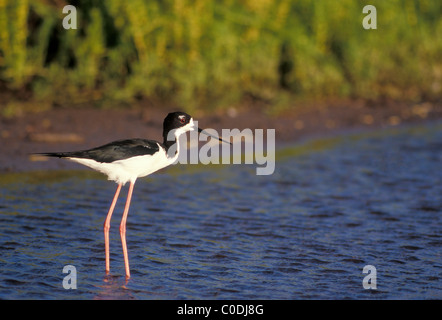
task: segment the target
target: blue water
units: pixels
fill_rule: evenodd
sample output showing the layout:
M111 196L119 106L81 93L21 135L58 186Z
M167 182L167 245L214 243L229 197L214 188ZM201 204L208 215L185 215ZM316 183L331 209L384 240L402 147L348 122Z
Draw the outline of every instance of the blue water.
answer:
M253 165L233 165L202 167L180 165L145 179L137 181L127 224L127 235L132 277L126 282L118 228L127 188L123 188L111 225L111 274L105 276L102 225L117 185L88 170L4 174L0 179L0 299L442 299L442 187L442 127L439 123L421 127L413 126L368 133L352 134L285 147L278 152L275 174L268 176L256 176ZM73 264L77 273L77 289L63 289L63 268ZM361 273L367 264L376 267L376 289L364 289L363 280L368 274Z

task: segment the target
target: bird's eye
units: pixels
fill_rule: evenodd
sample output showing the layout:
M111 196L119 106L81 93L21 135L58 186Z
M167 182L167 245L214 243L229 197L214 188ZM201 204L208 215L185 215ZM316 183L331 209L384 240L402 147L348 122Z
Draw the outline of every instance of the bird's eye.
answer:
M180 120L181 123L184 124L186 120L185 117L181 117Z

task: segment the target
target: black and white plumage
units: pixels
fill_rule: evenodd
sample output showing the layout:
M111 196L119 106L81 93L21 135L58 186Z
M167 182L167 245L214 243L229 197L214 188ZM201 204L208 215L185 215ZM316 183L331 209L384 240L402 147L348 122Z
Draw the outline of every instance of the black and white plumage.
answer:
M102 146L86 150L69 152L62 152L40 153L43 155L68 159L89 167L107 175L109 180L115 181L118 185L118 187L109 210L104 224L106 271L108 274L110 268L109 255L109 230L111 217L122 186L128 182L130 183L126 204L120 226L120 232L124 257L126 274L126 278L130 277L129 263L126 242L126 222L132 194L135 182L138 178L146 176L172 164L178 159L180 149L178 138L183 134L187 132L197 130L202 133L204 131L197 127L191 116L183 112L174 112L168 114L164 120L163 127L163 142L161 143L156 141L138 138L115 141ZM176 143L176 148L170 149ZM221 141L227 142L219 138L214 137Z
M79 151L67 152L41 153L47 156L54 157L65 158L92 168L107 175L109 179L123 185L129 182L135 182L137 178L144 177L173 163L177 160L179 153L179 145L177 141L180 135L186 132L196 130L203 131L196 127L191 116L183 112L176 112L168 114L164 121L163 128L163 143L151 140L137 138L115 141L92 149ZM170 155L168 151L171 146L177 143L177 152Z

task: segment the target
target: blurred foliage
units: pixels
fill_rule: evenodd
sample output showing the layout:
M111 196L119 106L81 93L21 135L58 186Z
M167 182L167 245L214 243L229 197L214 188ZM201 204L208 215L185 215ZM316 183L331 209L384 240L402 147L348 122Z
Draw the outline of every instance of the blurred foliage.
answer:
M4 92L15 92L15 97L37 101L50 106L80 104L105 105L109 102L126 103L144 97L158 101L166 101L189 111L199 107L220 108L241 103L245 99L263 101L269 105L289 104L295 99L357 98L368 99L388 98L417 100L437 98L442 93L442 2L431 0L378 0L366 1L344 0L337 1L319 0L165 0L81 0L66 2L62 0L0 0L0 89ZM366 30L361 26L364 15L361 10L367 3L377 7L377 30ZM77 29L65 30L62 25L63 17L62 9L67 3L77 7Z

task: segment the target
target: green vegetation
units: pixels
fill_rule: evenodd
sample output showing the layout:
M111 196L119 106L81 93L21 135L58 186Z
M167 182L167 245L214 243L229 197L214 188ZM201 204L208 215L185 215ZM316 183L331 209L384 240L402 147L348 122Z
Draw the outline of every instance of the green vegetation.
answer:
M442 2L431 0L376 0L368 1L342 0L338 1L320 0L191 0L104 0L55 1L37 0L0 0L0 91L14 93L14 98L22 102L31 99L41 106L88 104L98 106L114 104L124 105L142 97L174 104L190 111L200 107L221 108L241 103L246 99L262 101L273 107L290 106L294 99L356 98L369 99L390 98L416 101L440 97L442 89ZM77 30L65 30L62 25L63 17L62 8L67 2L77 7ZM377 7L377 30L366 30L361 26L364 15L361 10L367 3ZM9 99L0 107L12 114L21 104Z

